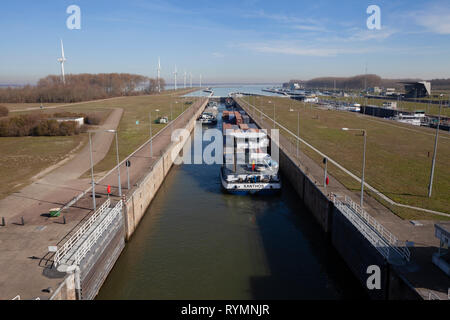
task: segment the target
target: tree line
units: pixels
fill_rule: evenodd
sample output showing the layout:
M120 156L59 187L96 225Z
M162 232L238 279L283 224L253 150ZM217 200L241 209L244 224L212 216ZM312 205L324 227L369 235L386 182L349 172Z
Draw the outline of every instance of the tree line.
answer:
M404 85L400 82L419 81L423 81L419 79L386 79L374 74L369 74L365 75L359 75L351 77L324 77L316 78L306 81L296 80L292 80L288 83L282 84L286 87L293 83L298 83L302 84L307 88L345 89L350 90L360 90L365 88L376 87L403 89ZM434 79L430 81L433 90L450 90L450 79Z
M66 75L64 84L60 76L50 75L39 80L36 86L28 85L21 87L14 87L0 88L0 103L69 103L123 96L127 96L156 93L158 92L158 80L139 75L123 73L110 73L108 74L75 74ZM163 91L165 87L165 83L164 79L160 79L160 86Z
M66 136L79 134L81 132L85 129L84 125L80 127L75 121L62 121L58 122L55 118L61 119L66 118L73 118L84 117L84 123L90 125L98 125L101 121L101 117L95 113L89 114L65 112L61 112L52 114L46 114L38 112L33 112L33 113L0 119L0 137L12 137L35 136Z

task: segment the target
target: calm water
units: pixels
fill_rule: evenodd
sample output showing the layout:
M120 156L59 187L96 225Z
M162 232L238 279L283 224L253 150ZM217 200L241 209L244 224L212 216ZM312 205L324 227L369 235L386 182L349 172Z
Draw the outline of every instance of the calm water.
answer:
M274 96L283 97L283 96L275 93L267 92L261 90L264 89L273 88L273 85L240 85L242 86L219 87L211 87L214 93L214 97L227 97L229 93L236 92L261 95L268 96ZM201 90L185 95L188 96L209 96L211 93L206 93Z
M365 294L344 264L327 242L323 233L286 182L281 194L268 197L227 195L221 191L218 165L183 165L173 167L151 205L133 237L124 250L101 290L97 299L325 299L364 298Z

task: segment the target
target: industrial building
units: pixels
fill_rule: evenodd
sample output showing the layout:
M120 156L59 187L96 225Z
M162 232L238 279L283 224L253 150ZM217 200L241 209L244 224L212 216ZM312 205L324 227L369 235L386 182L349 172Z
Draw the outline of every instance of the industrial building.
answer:
M401 82L405 87L405 97L408 98L421 98L426 97L431 95L431 83L427 81L422 81L418 82Z

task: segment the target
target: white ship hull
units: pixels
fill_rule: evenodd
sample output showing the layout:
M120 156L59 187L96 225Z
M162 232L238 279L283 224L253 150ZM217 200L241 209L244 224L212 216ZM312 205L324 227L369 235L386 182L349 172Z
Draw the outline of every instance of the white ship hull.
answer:
M243 183L237 182L228 182L223 178L222 171L221 174L221 180L223 189L230 193L244 194L269 193L273 193L279 191L281 188L281 181L277 182L241 182Z

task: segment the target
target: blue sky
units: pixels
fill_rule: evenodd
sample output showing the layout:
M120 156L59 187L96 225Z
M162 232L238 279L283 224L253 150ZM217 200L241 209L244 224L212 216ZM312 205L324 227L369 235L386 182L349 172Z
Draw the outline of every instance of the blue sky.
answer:
M430 1L416 0L364 1L360 0L268 1L251 0L197 1L129 0L27 1L1 1L0 8L0 83L31 83L48 74L59 74L59 66L56 60L60 56L59 38L63 39L67 58L66 73L130 72L155 77L157 60L161 56L162 76L172 83L175 63L179 71L179 84L185 70L192 73L196 83L201 73L205 82L280 82L295 78L304 80L320 76L348 76L364 73L366 62L369 73L375 73L387 78L450 78L450 2L438 0ZM81 30L69 30L66 26L66 8L74 3L81 8ZM381 9L381 30L369 30L366 25L367 15L366 8L370 5L378 5Z

